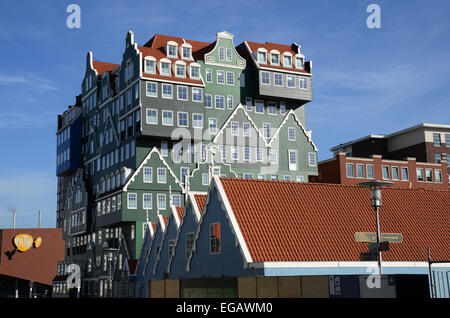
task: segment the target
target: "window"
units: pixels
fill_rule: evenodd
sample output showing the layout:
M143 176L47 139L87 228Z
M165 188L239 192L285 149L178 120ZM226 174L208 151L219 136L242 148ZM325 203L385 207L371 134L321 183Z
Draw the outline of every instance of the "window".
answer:
M346 164L346 169L347 177L350 178L354 178L354 168L353 164L349 163Z
M210 253L213 254L217 254L221 252L221 240L220 223L212 223L214 224L210 224Z
M200 67L196 66L192 66L191 64L190 69L190 77L194 79L199 79L200 77Z
M291 176L286 175L285 177L284 175L284 181L291 181Z
M387 166L382 166L382 176L384 180L386 180L390 179L390 174L389 167Z
M225 59L225 54L224 49L223 47L219 47L219 57L218 57L220 61L224 61Z
M250 97L246 97L246 109L247 111L251 111L252 109L252 98Z
M209 133L212 134L216 134L217 132L217 119L215 118L209 118Z
M225 72L222 70L218 70L217 73L217 83L220 84L225 84Z
M399 180L399 168L397 167L392 167L392 179L395 180Z
M427 167L426 172L426 181L429 182L433 182L433 176L432 169L428 169Z
M262 101L255 101L255 113L264 113L264 102Z
M304 177L302 176L297 176L296 179L297 182L304 182Z
M300 57L296 57L296 68L299 69L304 69L304 59Z
M188 259L191 253L193 247L194 239L194 233L192 232L190 233L186 233L185 240L185 253L186 259Z
M224 96L216 95L215 98L215 108L220 109L224 109L225 107Z
M211 108L212 106L212 95L208 94L205 94L205 97L204 104L206 108Z
M268 104L268 114L271 115L276 115L276 103L270 102Z
M374 177L374 168L372 164L368 164L366 167L367 177L369 179L373 179Z
M161 154L163 157L167 157L168 155L168 142L163 142L165 141L161 142Z
M401 169L401 173L402 179L403 181L407 181L409 180L409 176L408 169L407 167L402 167Z
M145 62L145 73L155 73L155 61L153 60L146 59Z
M193 116L193 127L196 128L203 128L203 116L204 115L195 113L191 116Z
M173 98L173 94L172 85L170 84L162 84L162 98L171 99Z
M183 127L188 127L188 113L184 112L179 112L177 113L178 117L178 126Z
M189 172L189 168L187 167L181 167L180 170L180 180L183 185L185 184L186 180L186 176L188 176Z
M175 75L178 77L185 77L186 75L186 66L183 64L176 64L176 71Z
M263 153L262 148L256 148L256 161L261 162L259 161L263 161Z
M364 165L362 164L357 164L356 167L357 178L364 178Z
M232 60L232 53L231 48L227 48L226 51L226 61L231 62Z
M445 134L445 141L446 147L450 147L450 134Z
M157 194L157 206L159 210L165 210L166 208L166 194Z
M209 173L203 173L202 176L202 185L209 185Z
M152 197L151 193L144 193L143 196L143 209L152 209Z
M146 183L152 183L153 179L152 174L152 168L150 167L144 167L143 170L143 182Z
M181 206L181 199L180 195L176 194L173 194L172 197L172 205L175 206Z
M210 69L206 69L206 82L208 83L212 83L212 70Z
M296 140L295 129L294 127L288 127L288 140L290 141L294 141Z
M239 74L239 83L241 88L245 87L245 75L243 72Z
M232 72L226 72L226 75L227 85L234 85L234 73Z
M271 180L278 180L278 175L271 175Z
M433 170L435 171L435 182L440 183L442 183L442 174L441 170L437 169Z
M302 89L308 89L307 80L308 79L304 77L300 77L299 80L299 87Z
M238 148L237 146L231 146L231 156L232 160L237 160L239 159L239 155Z
M271 64L278 65L279 65L279 54L273 53L271 55Z
M177 46L173 45L168 45L168 49L167 54L169 57L177 58Z
M261 83L265 85L270 85L270 73L265 71L261 71Z
M250 127L251 129L250 123L246 122L244 122L243 125L243 136L248 137L252 136L251 135L251 132Z
M188 95L187 90L189 89L185 86L177 86L177 99L180 100L186 100L188 99Z
M244 147L244 161L249 161L251 160L251 156L250 147Z
M292 65L292 57L287 55L283 56L283 66L286 67L291 67Z
M192 88L192 100L195 102L202 102L203 98L203 90L200 88Z
M137 209L137 194L135 193L128 193L128 198L127 205L128 209Z
M173 113L174 112L170 111L163 110L162 113L162 123L163 125L167 125L172 126L173 124Z
M308 153L308 160L309 166L316 166L317 164L317 162L316 153Z
M263 126L263 136L266 138L270 138L271 134L270 124L266 123L264 123Z
M286 75L287 87L294 88L295 88L295 77L292 75Z
M297 151L295 150L289 150L288 153L289 166L289 170L297 170Z
M238 134L239 136L239 123L237 122L232 121L231 124L231 135L237 136Z
M172 63L164 62L160 62L160 74L163 75L170 76L170 64Z
M192 56L191 51L192 53L192 49L189 47L182 47L182 55L183 59L190 59Z
M227 105L228 109L232 109L233 107L233 96L229 95L227 97Z
M166 168L157 168L157 183L161 183L165 184L167 180L166 175Z
M146 112L146 123L149 124L158 124L158 117L157 119L158 111L155 109L147 109Z
M441 138L439 133L433 133L433 143L435 147L440 147L441 145Z
M258 51L257 56L258 63L263 63L265 64L267 59L267 55L266 52L260 51Z
M277 150L273 149L270 149L269 152L269 163L272 164L276 164L277 162Z
M440 164L442 159L442 155L439 153L435 153L435 163L439 163Z
M416 169L417 177L417 181L422 182L424 181L423 169L422 168L418 168Z
M283 75L279 73L274 73L274 85L277 86L283 86Z

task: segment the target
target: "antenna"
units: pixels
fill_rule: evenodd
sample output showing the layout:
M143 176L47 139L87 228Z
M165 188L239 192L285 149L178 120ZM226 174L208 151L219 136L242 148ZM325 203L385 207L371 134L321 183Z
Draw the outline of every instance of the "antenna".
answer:
M16 219L16 210L17 209L13 208L8 209L13 213L13 229L15 229Z
M40 228L41 224L41 212L39 209L38 214L38 228Z

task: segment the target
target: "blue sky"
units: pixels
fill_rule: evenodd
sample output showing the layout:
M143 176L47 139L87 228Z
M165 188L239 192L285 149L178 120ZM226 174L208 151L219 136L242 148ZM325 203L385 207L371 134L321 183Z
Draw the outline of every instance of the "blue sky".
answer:
M302 51L308 59L313 61L313 101L307 105L307 128L312 130L313 139L318 147L320 160L330 158L329 147L373 133L390 133L422 122L450 124L450 19L450 0L419 1L403 0L392 1L362 0L329 1L321 0L265 1L259 0L197 1L80 1L31 1L1 2L0 10L0 228L12 226L12 215L8 210L13 207L17 209L16 227L35 227L37 223L37 210L43 213L42 227L54 227L56 222L56 180L55 172L56 150L56 116L72 103L80 90L87 52L92 51L96 60L119 63L124 49L125 37L128 30L134 31L136 41L142 45L155 33L172 35L194 40L213 42L217 32L226 30L234 34L235 46L246 40L290 44L294 41L302 46ZM370 29L366 27L367 7L372 2L381 7L381 29ZM81 6L81 29L68 29L66 8L71 2Z

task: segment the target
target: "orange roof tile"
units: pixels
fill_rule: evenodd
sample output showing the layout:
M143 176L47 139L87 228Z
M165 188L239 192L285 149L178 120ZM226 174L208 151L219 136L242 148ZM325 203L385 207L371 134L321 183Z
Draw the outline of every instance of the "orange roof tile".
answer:
M272 50L276 50L280 52L281 55L285 52L289 52L294 56L298 53L294 50L293 50L292 46L274 43L266 42L264 44L250 41L246 41L252 53L253 52L255 51L259 48L264 48L269 52ZM261 67L265 67L270 68L282 70L287 70L296 72L309 74L309 72L305 70L295 68L294 61L292 61L292 67L288 67L272 65L269 63L260 65Z
M354 237L355 232L375 232L375 213L370 204L369 189L350 186L279 181L249 180L221 178L221 182L252 258L253 262L288 261L359 261L360 252L368 252L368 244L355 242ZM436 191L386 188L382 190L383 204L380 210L380 228L382 233L403 233L403 243L390 243L390 250L383 253L383 261L426 261L428 248L431 249L432 260L450 260L450 191Z
M180 220L181 220L184 212L184 207L176 207L176 211L178 215L179 219Z
M102 77L101 76L104 71L111 71L115 69L121 65L117 64L116 64L98 61L93 61L93 68L97 71L98 75L98 77Z
M203 209L207 196L208 195L195 194L194 197L198 207L200 214L202 214Z

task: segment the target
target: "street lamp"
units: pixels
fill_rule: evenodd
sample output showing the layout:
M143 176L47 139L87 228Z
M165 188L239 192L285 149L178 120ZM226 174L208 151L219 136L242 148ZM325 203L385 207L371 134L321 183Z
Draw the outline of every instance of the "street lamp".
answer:
M385 187L390 186L394 183L390 182L385 182L377 180L373 180L371 181L357 184L358 187L370 188L370 194L371 204L375 211L376 217L376 235L377 255L379 271L379 275L382 275L381 259L380 240L380 236L379 213L379 209L382 205L381 187Z

